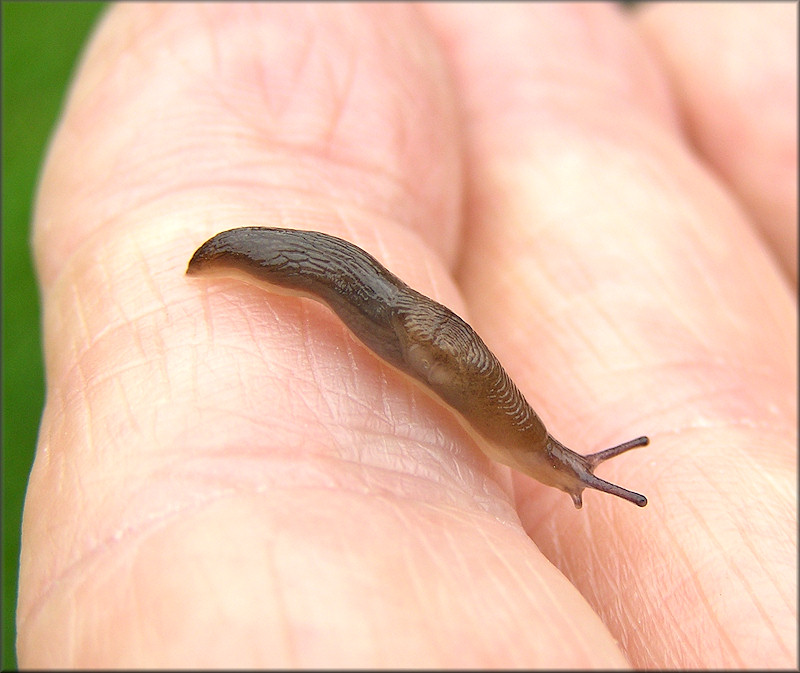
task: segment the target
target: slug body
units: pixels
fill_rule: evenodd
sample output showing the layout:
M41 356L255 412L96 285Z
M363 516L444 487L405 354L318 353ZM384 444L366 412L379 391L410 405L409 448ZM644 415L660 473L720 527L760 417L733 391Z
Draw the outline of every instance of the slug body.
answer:
M594 476L594 470L601 462L633 448L648 444L646 436L588 456L577 454L552 437L499 362L474 330L451 310L409 287L363 250L349 242L320 232L260 227L244 227L221 232L204 243L188 263L187 274L244 275L246 279L276 291L309 297L328 305L359 340L389 364L414 379L457 412L458 418L491 458L568 493L578 509L582 506L582 490L590 488L616 495L644 507L647 498Z

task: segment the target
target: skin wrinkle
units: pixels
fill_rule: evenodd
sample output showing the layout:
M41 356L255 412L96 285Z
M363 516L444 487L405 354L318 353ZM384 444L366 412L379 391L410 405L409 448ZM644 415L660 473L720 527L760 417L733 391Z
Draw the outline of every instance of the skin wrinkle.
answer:
M362 162L356 165L362 170L360 172L365 175L371 175L377 173L381 173L389 176L390 180L387 180L388 183L403 186L405 191L411 195L415 191L409 187L399 176L387 172L380 166L367 165ZM293 157L297 154L297 144L285 144L284 147L291 150ZM331 157L324 154L315 154L315 158L324 158L330 164ZM271 147L281 147L280 143L271 141ZM344 159L339 158L336 164L341 167L344 163Z
M598 368L609 369L612 363L606 355L608 339L601 339L597 337L601 329L599 325L591 335L585 331L583 322L586 318L587 310L602 319L606 328L610 328L609 332L616 336L615 332L622 326L613 324L613 317L609 316L602 308L580 298L575 297L568 300L568 304L562 316L562 322L566 321L565 328L582 337L582 344L584 352L590 355L592 361L597 363ZM591 395L591 385L578 379L575 383L581 386L581 392L585 395ZM586 310L575 308L577 303L581 304ZM567 358L571 355L565 351L563 355ZM592 325L601 321L592 319Z
M461 483L469 486L477 480L471 471L468 478L459 471L450 469L450 461L442 461L441 452L435 447L419 441L411 441L411 445L415 447L413 459L408 456L408 452L396 447L389 453L382 452L376 455L385 455L392 458L391 467L385 467L371 460L366 456L359 456L357 463L371 469L377 469L381 471L396 472L422 478L426 482L433 481L440 487L444 486L450 489L449 483ZM491 507L473 496L468 498L471 504L486 512L501 511L494 502ZM358 437L370 437L369 433L360 432ZM383 433L374 436L380 439L386 439ZM438 470L431 467L440 469L444 467L443 473L439 475ZM350 462L354 459L343 459ZM448 495L448 500L453 499ZM508 516L508 511L503 513ZM421 455L420 450L425 452Z
M474 494L471 489L466 496L465 502L477 507L481 512L488 513L495 520L505 524L508 520L517 520L513 510L508 509L508 502L503 500L489 502L494 506L487 508L482 501L474 499ZM371 472L376 470L380 473L392 474L397 472L394 468L385 466L354 458L350 459L336 456L336 460L341 461L346 465L351 464L355 467L360 467ZM402 474L402 480L412 478L410 483L416 483L417 479L421 479L423 483L433 480L438 486L447 485L448 482L439 477L437 472L426 470L416 470ZM447 496L444 500L445 503L451 503L462 502L461 498L455 498L450 495L451 488L448 484L448 491L443 494ZM430 451L426 454L434 459L433 465L441 461L439 452ZM416 466L425 466L424 462L416 461ZM463 488L458 488L455 492L460 493ZM424 493L421 489L418 498ZM461 484L457 480L454 484ZM501 507L497 507L498 501ZM476 477L472 476L471 481ZM330 458L326 454L325 458Z
M348 358L351 366L341 369L341 372L356 372L352 377L348 376L345 380L355 387L351 390L345 390L348 400L348 405L358 409L368 417L372 417L377 419L387 426L385 436L393 436L397 433L392 431L393 424L391 411L392 406L387 400L397 396L393 386L385 387L385 377L383 372L376 372L379 385L383 386L380 399L383 401L384 415L377 414L374 403L367 403L363 395L358 393L358 389L362 387L369 388L364 381L364 367L359 364L364 362L361 352L356 358L353 341L343 333L342 338ZM322 384L323 379L317 382L319 389L331 394L341 393L342 389L337 385ZM340 415L329 404L329 418L335 421ZM318 364L313 352L310 357L312 368L316 371ZM374 362L367 360L371 369ZM358 426L358 430L363 433L363 426ZM312 351L316 349L308 349Z
M441 530L442 530L444 534L448 534L448 532L449 526L444 525L446 526L441 527ZM407 526L403 526L404 531L406 529L415 530L419 527L417 526L411 527ZM403 545L403 550L405 550L408 546L409 545ZM437 524L437 531L440 530L439 526ZM428 605L430 604L428 600L425 604Z
M601 317L617 339L621 342L624 352L628 353L629 361L636 364L625 365L628 371L641 368L639 363L644 362L646 353L644 346L640 345L627 327L616 320L610 310L604 307L602 303L596 303L597 313ZM608 370L614 372L619 372L622 362L619 359L607 362Z
M94 387L98 387L103 383L116 381L120 371L113 373L104 373L99 381L97 377L93 378L91 382L87 381L85 375L83 378L85 386L77 389L82 397L91 391ZM67 398L64 403L66 407L72 407L76 409L85 408L90 408L89 405L82 405L79 399L74 405ZM87 437L94 437L96 442L102 434L98 436L97 432L93 431L91 425L87 425ZM256 426L261 422L258 418L255 417L247 419ZM132 365L130 369L135 369L137 365ZM76 390L71 385L68 389ZM233 413L233 410L229 410L228 413ZM105 399L101 394L100 399ZM239 416L244 417L244 415Z
M71 299L71 305L74 310L74 314L77 319L77 326L80 334L79 335L81 341L88 341L91 333L89 328L85 303L85 298L82 294L78 292L77 284L71 283L67 286ZM78 338L72 341L73 346L74 356L77 361L80 358L81 354L77 349ZM45 302L45 320L50 315L49 305ZM73 357L73 353L69 353L67 357Z
M177 515L185 515L185 512L219 499L220 493L209 494L205 492L199 501L179 506L168 507L162 512L151 513L142 521L137 524L130 524L100 538L75 558L66 563L61 570L48 581L38 593L37 597L29 602L30 608L24 613L18 616L20 630L24 628L27 621L34 619L40 611L46 607L48 597L58 585L68 582L81 579L80 574L87 563L94 562L97 556L112 552L119 546L131 544L131 538L141 534L151 528L165 525Z
M761 617L762 621L768 626L772 632L774 640L783 651L787 659L791 657L791 653L777 631L771 617L763 608L758 592L754 590L752 584L747 577L735 563L727 563L728 567L733 574L738 578L740 584L744 586L751 602ZM698 518L705 533L708 539L713 541L715 545L718 549L724 549L724 545L721 544L711 527L704 521ZM690 511L694 514L696 518L699 513L691 502L684 498L684 503ZM743 536L739 536L736 544L744 544ZM758 555L753 555L756 560ZM748 546L751 552L753 548Z
M635 624L634 630L638 631L644 628L644 624L651 623L657 623L653 612L658 606L652 606L645 600L643 600L647 593L647 588L645 584L645 578L632 571L630 573L633 590L632 597L635 598L635 606L638 615ZM624 652L628 653L632 651L632 638L626 627L614 632L620 634L623 642ZM647 658L652 658L652 654ZM628 658L630 662L630 656Z
M424 582L420 581L420 575L417 570L420 560L415 561L404 552L405 563L404 567L408 572L406 576L409 580L413 590L409 593L414 599L417 614L421 616L426 623L429 612L428 605ZM439 567L443 565L436 560L441 557L436 548L422 531L417 529L417 525L409 516L405 516L401 507L393 507L392 514L401 522L404 531L415 538L419 543L424 554L432 565ZM425 631L431 630L436 631L432 624L426 624Z
M779 583L771 578L768 578L775 590L776 595L780 597L788 612L794 610L794 606L785 595L780 591L781 587ZM761 563L758 551L749 540L746 535L742 534L742 543L751 553L754 560ZM796 492L793 497L787 498L785 504L786 509L795 510L797 505L796 498ZM742 522L746 527L750 527L750 519L746 519ZM784 545L781 546L789 546L785 544L792 542L788 539L783 541ZM777 487L775 490L778 491Z
M382 167L383 166L376 165L372 166L367 166L365 172L366 173L373 173L384 170ZM321 154L330 160L330 152L324 152ZM398 176L393 176L393 180L399 184ZM297 145L292 145L292 149L294 149ZM297 86L292 89L297 91ZM315 146L319 145L318 141ZM273 144L271 140L271 145Z
M280 630L280 637L276 639L282 644L284 660L289 667L298 667L300 662L299 649L294 630L289 627L290 613L288 607L289 601L283 589L281 580L282 576L278 565L275 561L275 544L269 544L269 552L266 556L266 569L272 580L270 586L275 596L279 617L274 622Z
M302 315L302 321L304 336L302 346L305 361L309 363L308 370L312 381L322 393L317 397L325 406L329 418L336 419L339 415L336 409L332 407L330 397L327 393L331 390L324 381L325 377L320 377L320 360L317 356L313 345L316 340L314 336L315 332L311 326L310 313L310 308L306 305L301 307ZM341 342L344 337L340 329L336 335L336 340ZM356 398L346 390L345 393L350 401ZM314 414L320 413L315 409L308 409ZM326 329L326 334L330 337L330 332Z
M663 600L662 604L653 601L653 605L660 605L662 610L651 623L656 625L669 624L672 628L659 628L651 629L644 635L649 638L661 639L663 644L659 651L673 653L665 665L677 668L684 667L687 661L700 661L700 647L710 648L710 644L704 639L685 637L681 638L680 635L690 635L690 622L684 617L682 612L677 615L675 611L681 604L676 601ZM677 556L684 566L684 572L675 572L672 576L680 576L685 584L695 589L699 594L699 588L685 553L682 547L674 546ZM678 541L666 525L664 531L665 535L670 538L671 544L677 545ZM677 585L672 592L665 587L661 588L666 596L673 595L684 588ZM685 644L682 648L674 648L672 640ZM630 635L634 642L641 638L640 634L636 633ZM691 652L691 657L680 657L673 654L685 654L687 650ZM693 612L696 621L697 613L696 602L692 602ZM630 663L636 668L638 662L634 660Z
M694 590L702 605L704 613L722 642L724 651L734 658L737 667L744 668L744 663L741 659L738 653L738 649L725 631L720 622L710 600L698 575L703 567L698 567L692 574L686 573L683 575ZM685 549L681 547L679 553L687 569L691 568L692 566ZM710 565L711 560L707 560L706 565ZM687 500L680 496L681 500ZM696 623L700 623L699 617Z
M474 443L464 430L453 420L443 427L439 424L434 424L434 434L432 438L428 439L427 435L423 438L418 437L418 432L406 432L411 426L393 421L393 411L403 407L387 404L387 419L394 429L385 436L410 439L431 457L436 458L440 465L445 465L448 473L454 471L460 481L466 479L459 462L448 460L443 464L441 457L448 457L453 453L454 447L461 446L465 443L475 450ZM438 409L438 403L423 395L420 399L420 393L413 386L405 385L408 395L405 406L410 408L410 418L426 417L436 413ZM386 400L396 395L397 391L388 386L386 375L390 368L381 365L381 383ZM474 477L476 473L470 470L469 482L474 482ZM459 437L459 441L455 443L451 437L453 433ZM480 451L473 454L482 463ZM425 422L418 425L422 429L429 427ZM447 452L442 454L442 446L448 446ZM363 429L359 430L363 436Z
M109 323L108 328L101 333L92 343L88 343L82 351L76 353L74 359L75 364L68 370L60 374L60 378L67 380L72 372L79 367L83 369L87 362L92 362L99 350L102 355L107 341L113 344L115 339L121 334L130 334L131 323L125 322L120 324ZM143 364L150 364L154 359L142 345L139 340L138 360L127 359L124 364L120 363L112 370L108 368L101 372L93 367L94 374L82 380L86 385L100 385Z
M726 497L722 488L715 488L719 501L726 501L729 503L727 511L740 513L742 519L745 520L747 515L742 509L759 509L762 507L760 503L751 504L748 508L743 508L741 501L737 498ZM751 453L745 449L734 446L729 446L728 449L733 460L735 450L735 459L740 460L746 465L750 466L753 471L761 469L760 463L754 459ZM714 472L709 470L703 464L698 461L693 467L698 476L702 477L702 481L709 485L716 485L718 481ZM790 509L789 502L786 509ZM693 513L698 510L692 508ZM783 489L778 489L779 494ZM738 527L733 527L739 532Z
M182 197L192 201L192 195L199 194L206 199L210 193L235 187L252 195L254 189L268 196L268 190L273 189L285 199L290 199L314 204L319 202L332 205L335 210L345 206L344 211L352 213L355 220L366 222L387 219L391 210L390 204L385 208L366 207L360 200L355 202L350 196L330 189L323 190L327 197L320 198L319 174L315 172L317 184L304 188L288 188L281 181L266 182L262 179L254 179L246 164L238 160L237 165L243 165L241 177L226 175L224 180L192 178L183 180L183 184L166 182L145 176L140 180L142 184L164 185L146 195L139 192L135 203L125 203L124 207L108 206L109 212L121 212L125 214L100 218L98 226L82 238L70 239L72 250L59 258L59 274L66 273L71 261L79 258L83 251L89 251L94 258L95 237L112 232L119 226L118 221L146 221L149 211L168 200L172 203ZM380 176L382 172L380 167L354 165L362 177ZM333 166L329 157L310 157L316 161L323 158L331 170L339 171L349 167L340 160ZM292 165L303 165L303 156L295 156L297 148L288 146L293 153ZM34 251L42 249L42 236L34 234ZM48 287L54 280L45 272L42 278L43 287ZM410 215L409 221L426 221L426 215ZM392 174L384 174L388 184L399 184ZM41 255L36 254L40 267L46 270L50 265L43 262ZM364 183L362 178L350 180L358 184ZM270 145L273 149L277 144L271 141ZM301 217L292 220L302 221Z
M90 375L85 372L86 357L82 357L76 361L73 371L77 372L79 376L80 387L64 385L67 391L65 399L65 407L71 407L77 409L83 407L92 408L88 403L84 404L80 400L90 398L93 390L102 388L108 385L119 384L120 377L126 374L132 373L142 368L143 364L151 365L152 359L144 356L141 361L128 361L123 365L119 365L113 370L109 369L99 372L97 368L92 365ZM65 376L63 380L66 385L71 377ZM100 395L98 399L105 400L105 396ZM72 399L76 400L75 404L71 404Z
M494 586L500 589L502 593L507 594L508 587L493 574L491 574L486 577ZM444 526L441 530L446 539L453 540L452 533L452 526ZM492 547L491 540L487 535L486 531L476 526L476 529L481 537L486 539L487 543ZM487 641L484 649L490 647L504 650L502 642L495 642L490 645ZM482 594L474 592L464 592L464 598L472 596L477 597ZM490 607L496 620L498 613L494 612L498 604L494 603ZM487 606L475 606L471 611L478 610L482 612ZM498 553L495 557L502 562L504 561L502 554ZM461 559L460 568L465 570L467 567ZM463 518L463 513L459 512L453 512L459 518ZM452 543L444 546L445 550L452 547ZM428 545L429 551L435 550L436 547ZM454 567L453 572L458 575L458 568ZM514 651L515 648L509 646L508 651ZM460 559L460 555L455 555L453 559ZM474 643L474 634L470 639ZM499 613L504 615L504 610ZM506 602L513 603L513 601L507 601ZM524 664L521 660L519 663Z
M624 569L629 558L628 549L624 550L619 562L603 563L602 553L592 549L592 569L597 568L599 572L599 577L590 574L588 580L591 591L587 599L590 604L599 615L605 625L624 642L626 635L626 629L620 617L625 614L627 607L623 605L622 594L629 594L630 578L625 576ZM619 587L613 592L603 591L603 587ZM622 651L627 652L626 648L623 644ZM605 598L603 602L600 597Z
M270 150L282 149L291 156L292 164L298 163L302 167L304 161L314 164L318 172L320 160L324 161L327 169L324 174L329 175L340 173L346 169L358 177L347 181L362 184L368 180L380 184L377 179L383 179L382 183L396 188L392 193L392 198L386 198L385 207L374 207L374 215L382 220L392 219L392 210L395 206L395 201L406 200L397 198L397 195L413 196L414 191L406 179L386 169L383 165L371 164L364 161L357 162L340 157L335 158L331 155L320 152L314 147L299 147L290 143L283 143L270 139ZM364 207L363 200L350 194L336 194L334 184L328 185L329 189L322 191L318 183L308 187L308 196L319 199L321 193L332 194L331 201L347 204L350 209L354 207ZM411 223L429 221L434 213L421 213L414 215L409 215L407 219ZM279 178L268 184L278 188L283 187ZM253 165L257 167L264 167L263 158L261 162ZM312 179L319 180L319 175L315 174ZM381 202L382 198L372 200ZM303 150L302 154L297 150Z
M81 387L76 395L79 399L75 406L78 411L84 411L82 419L86 435L89 439L95 436L95 420L91 412L91 408L89 402L89 389L88 385L90 378L81 366L78 370L83 387ZM87 450L91 451L95 448L90 440ZM66 460L66 455L59 456ZM67 400L65 396L64 401L66 407Z
M491 590L502 599L491 603L484 602L479 606L481 611L492 615L492 621L501 620L504 625L512 626L508 617L513 611L513 601L509 595L510 588L502 583L500 575L490 575L488 579L491 584ZM501 639L495 644L487 640L484 641L486 649L493 647L509 652L517 652L519 648L510 634L506 635L506 629L500 628ZM521 657L515 657L512 664L516 666L524 666L530 663ZM486 542L490 543L489 536L482 532L481 537L485 538ZM527 587L520 587L524 592Z
M31 602L31 609L21 617L20 625L22 629L26 621L35 617L39 609L43 607L54 587L81 572L81 567L95 560L98 554L112 553L117 545L132 544L127 541L132 538L134 542L146 535L163 528L172 520L186 516L186 512L197 511L223 498L238 497L247 492L258 492L251 489L242 492L242 486L247 486L240 481L232 486L226 486L210 491L207 485L202 491L192 491L195 495L192 501L179 505L167 506L160 512L147 514L142 521L126 525L123 529L114 530L104 536L66 565L59 574L53 577L43 589L35 600ZM338 481L335 487L337 491L346 488L348 492L353 492L348 484ZM316 490L315 487L304 486L299 488L295 487L289 490ZM392 493L392 500L406 497L396 493ZM131 495L129 501L144 500ZM354 462L355 466L364 466L360 462ZM230 458L227 452L223 452L225 458ZM385 490L381 500L386 500ZM354 491L359 494L365 491ZM166 473L170 472L167 465ZM412 502L417 503L416 497Z
M361 624L365 632L358 644L361 649L368 643L372 660L380 660L386 657L377 644L381 642L380 633L379 635L377 625L379 622L378 615L374 609ZM346 566L350 571L357 569L361 560L356 550L348 547L344 542L348 562ZM376 591L371 581L366 588L366 591Z
M356 78L356 73L358 62L350 52L346 64L344 81L339 84L338 91L331 95L333 114L328 117L328 127L323 136L321 147L328 149L336 146L337 131L343 120L347 106L353 91L353 83ZM328 75L325 81L336 83L336 78L329 61L323 61L323 65Z
M496 553L492 546L493 552L492 558L511 576L513 583L508 582L498 574L490 576L489 580L492 584L495 591L499 597L499 601L491 606L494 612L500 607L504 609L514 604L512 597L514 589L528 591L528 587L523 581L520 575L511 567L502 554ZM489 537L486 533L481 532L481 536L488 542L490 542Z
M607 569L606 576L610 579L605 587L619 587L613 594L613 608L604 608L599 602L596 608L606 624L613 622L616 626L611 631L624 637L628 635L624 623L624 616L630 608L622 602L624 597L641 595L639 588L641 579L636 572L632 570L631 560L639 553L633 543L634 539L628 535L618 562L612 561L602 565L598 553L597 565ZM610 516L614 528L620 528L624 525L622 521L617 525L617 518L612 512ZM598 591L597 596L604 595ZM628 652L627 648L622 651Z
M366 414L368 418L374 418L391 427L391 405L388 400L396 396L390 386L384 391L381 400L383 408L382 414L378 413L376 406L366 403L363 395L359 394L359 390L365 382L361 376L365 368L359 365L365 361L364 354L356 351L357 345L353 343L348 334L343 331L342 336L344 347L350 367L344 370L355 374L346 381L353 387L348 392L348 400L350 404L361 408L362 412ZM378 380L379 384L385 380L381 372L375 371L374 362L368 360L371 371L371 378Z
M302 48L296 58L296 63L292 69L291 76L291 80L296 83L306 78L305 74L309 69L313 54L313 47L316 43L317 39L316 34L316 26L313 22L309 22L303 25L302 38ZM286 97L286 103L279 112L279 116L285 117L290 104L290 97ZM262 87L262 94L267 98L270 94L270 88L266 85ZM302 91L302 87L294 86L283 89L292 92ZM264 83L268 82L271 78L268 76L258 80Z
M412 572L414 590L413 594L416 598L417 608L416 612L423 616L422 629L435 635L430 648L435 651L438 658L440 651L446 651L448 636L441 633L437 627L442 615L450 614L454 607L452 602L447 600L447 594L439 590L426 591L425 582L424 566L412 558L406 549L403 554L405 561L404 566L413 567L419 566L419 572ZM426 536L420 536L424 548L428 553L428 564L435 567L446 567L447 563L445 559L453 557L452 553L453 549L447 527L443 526L436 534L435 541ZM399 511L397 515L407 520ZM471 643L474 649L478 649L475 644ZM412 522L406 520L407 527Z
M483 636L483 631L469 635L470 642L476 645L475 649L481 652L490 652L494 650L512 654L511 666L525 666L527 662L523 659L514 655L518 649L512 638L506 635L501 627L499 637L492 641ZM490 591L497 592L500 600L489 605L483 603L479 606L474 606L471 611L481 614L491 615L492 621L496 623L499 619L504 623L508 623L507 615L508 607L510 603L507 599L507 589L499 577L489 575ZM467 607L471 607L475 600L474 594L479 592L472 592L465 595L472 598Z
M113 435L121 434L122 427L126 429L126 433L131 435L138 436L144 435L142 425L138 420L134 408L126 392L125 386L121 382L117 376L112 381L115 391L111 398L120 400L123 411L126 415L125 419L118 419L116 415L105 416L107 431L102 434L114 436ZM112 422L113 426L109 427Z

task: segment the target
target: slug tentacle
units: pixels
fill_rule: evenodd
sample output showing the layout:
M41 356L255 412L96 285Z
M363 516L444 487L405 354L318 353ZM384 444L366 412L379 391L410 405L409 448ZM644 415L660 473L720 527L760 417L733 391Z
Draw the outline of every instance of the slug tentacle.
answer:
M645 446L649 444L649 437L643 436L599 452L585 456L588 462L594 467L604 461L616 456L633 448Z
M569 479L563 488L572 498L576 508L582 508L582 492L584 488L588 488L615 495L642 507L648 503L645 496L626 489L597 477L594 473L594 469L602 462L631 449L647 445L650 440L646 437L641 437L599 452L585 456L575 453L556 440L552 436L548 436L548 453L556 457L560 472L564 472L564 467L568 466L574 473L574 479Z
M359 340L389 364L421 384L424 390L446 403L488 456L568 493L578 509L582 506L582 490L590 488L615 495L644 507L647 498L594 476L594 470L600 463L633 448L648 444L644 436L587 456L578 455L554 439L489 348L465 321L441 304L410 288L366 252L347 241L318 232L262 227L246 227L221 232L204 243L191 258L186 273L192 275L218 273L240 277L275 291L309 297L328 305Z

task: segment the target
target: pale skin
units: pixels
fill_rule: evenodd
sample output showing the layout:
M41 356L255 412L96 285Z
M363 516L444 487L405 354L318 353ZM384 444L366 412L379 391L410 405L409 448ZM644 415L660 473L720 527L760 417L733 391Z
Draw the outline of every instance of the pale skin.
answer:
M796 6L652 6L629 16L610 5L265 5L125 5L112 8L87 51L47 160L37 199L33 238L43 302L48 396L24 514L18 619L18 657L22 667L259 666L787 667L796 665L796 249L796 169L782 148L796 143ZM354 241L411 285L465 317L489 345L554 435L583 454L646 433L652 444L609 461L597 475L648 495L645 509L594 491L576 511L567 495L490 462L446 410L368 353L323 306L223 279L184 277L187 260L202 242L223 229L257 225L317 229ZM742 101L723 112L734 137L725 142L711 106L721 99ZM722 38L738 57L714 70ZM694 39L677 29L687 21L701 24Z

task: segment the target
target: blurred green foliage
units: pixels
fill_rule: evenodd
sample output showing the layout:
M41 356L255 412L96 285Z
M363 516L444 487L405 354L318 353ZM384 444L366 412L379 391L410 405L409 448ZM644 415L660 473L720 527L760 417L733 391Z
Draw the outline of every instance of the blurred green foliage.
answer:
M54 127L77 56L88 34L106 3L92 2L2 2L2 9L2 504L2 621L2 669L16 669L15 644L15 615L19 562L21 510L36 441L44 394L38 295L29 249L31 210L37 178L47 141Z

